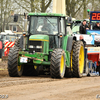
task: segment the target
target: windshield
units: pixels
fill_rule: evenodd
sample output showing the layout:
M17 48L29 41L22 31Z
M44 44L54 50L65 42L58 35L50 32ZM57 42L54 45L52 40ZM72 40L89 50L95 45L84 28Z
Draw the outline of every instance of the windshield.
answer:
M58 32L58 24L57 17L31 17L30 30L29 29L30 32L28 33L35 34L39 34L37 33L42 34L47 34L56 35Z

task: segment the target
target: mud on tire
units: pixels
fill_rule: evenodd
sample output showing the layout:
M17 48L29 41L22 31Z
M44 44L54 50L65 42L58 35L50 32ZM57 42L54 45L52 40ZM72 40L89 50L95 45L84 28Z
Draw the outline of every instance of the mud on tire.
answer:
M50 72L52 78L63 78L65 73L65 54L64 50L60 49L56 49L52 52L51 59Z
M72 61L73 75L73 77L82 77L82 76L84 69L84 47L82 42L81 41L77 41L75 42L74 42L73 46L73 50Z
M20 39L16 39L14 46L20 48Z
M8 59L8 72L11 77L18 77L22 75L23 70L23 66L18 66L18 54L19 48L14 46L14 47L11 48L9 52Z

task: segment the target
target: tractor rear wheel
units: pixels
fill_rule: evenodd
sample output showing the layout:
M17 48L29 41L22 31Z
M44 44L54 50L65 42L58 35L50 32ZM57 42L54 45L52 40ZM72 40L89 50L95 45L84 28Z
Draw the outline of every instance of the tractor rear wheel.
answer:
M72 62L73 76L76 77L82 77L82 76L84 69L84 46L82 42L80 41L76 41L75 43L74 41L73 48L72 61Z
M63 78L65 73L65 52L61 49L56 49L52 52L51 59L50 72L52 78Z
M16 47L14 47L10 49L8 57L8 71L10 76L13 77L20 77L22 74L23 70L23 66L22 65L18 65L18 53L19 49Z

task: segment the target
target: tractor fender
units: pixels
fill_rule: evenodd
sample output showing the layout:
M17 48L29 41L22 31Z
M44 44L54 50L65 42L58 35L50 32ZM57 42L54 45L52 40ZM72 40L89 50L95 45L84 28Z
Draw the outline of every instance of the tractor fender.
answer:
M76 41L76 37L74 36L69 36L68 39L67 43L67 47L66 50L70 52L71 52L73 43L73 39L74 40Z

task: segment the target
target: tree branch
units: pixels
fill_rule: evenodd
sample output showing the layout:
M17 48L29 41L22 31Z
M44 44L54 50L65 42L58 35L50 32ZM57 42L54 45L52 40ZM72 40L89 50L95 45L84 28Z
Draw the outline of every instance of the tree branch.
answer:
M15 0L14 0L17 4L27 11L29 12L28 8L27 10L26 7L23 6Z
M50 5L52 0L49 0L48 4L45 6L45 12L46 10L49 6Z
M83 2L77 10L76 9L75 15L76 15L78 11L82 8L83 4Z

